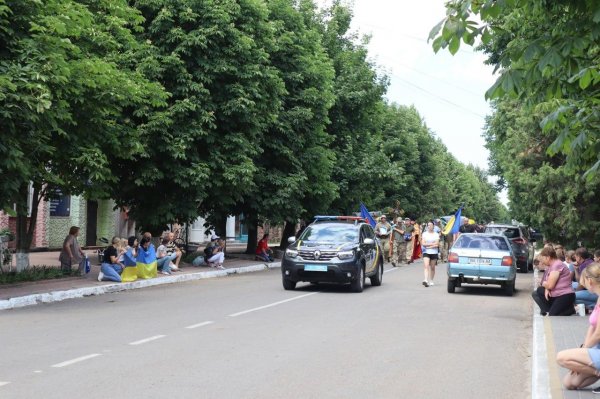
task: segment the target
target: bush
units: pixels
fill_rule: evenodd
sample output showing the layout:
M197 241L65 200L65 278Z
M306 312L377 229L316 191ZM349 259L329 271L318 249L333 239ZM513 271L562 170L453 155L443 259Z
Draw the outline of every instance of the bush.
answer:
M79 275L77 269L68 274L63 274L61 268L43 265L41 266L33 266L21 272L10 272L0 273L0 284L11 284L20 282L44 280L75 276Z

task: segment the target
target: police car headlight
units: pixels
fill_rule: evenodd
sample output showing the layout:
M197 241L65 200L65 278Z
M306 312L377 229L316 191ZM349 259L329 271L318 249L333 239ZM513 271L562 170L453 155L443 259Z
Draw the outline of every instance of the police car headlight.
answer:
M292 258L296 258L298 255L298 251L296 250L290 249L286 249L286 251L285 253L287 257Z
M338 252L337 257L341 260L354 258L354 251L352 250L348 251L342 251Z

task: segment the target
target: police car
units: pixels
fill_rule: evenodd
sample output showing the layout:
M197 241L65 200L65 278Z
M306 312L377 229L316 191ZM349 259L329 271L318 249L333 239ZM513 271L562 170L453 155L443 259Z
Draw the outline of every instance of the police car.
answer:
M371 285L380 286L382 282L383 272L383 256L381 247L371 226L362 217L346 216L316 216L315 221L306 228L298 238L290 237L290 243L285 252L281 266L283 287L287 290L293 290L298 282L321 283L319 282L350 284L350 289L355 292L363 292L366 277L370 279Z

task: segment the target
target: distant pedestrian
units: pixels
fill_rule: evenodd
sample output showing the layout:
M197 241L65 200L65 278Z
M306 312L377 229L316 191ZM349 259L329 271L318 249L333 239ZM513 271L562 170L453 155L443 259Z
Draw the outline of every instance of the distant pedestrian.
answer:
M434 231L434 226L433 222L428 222L426 231L422 235L422 245L424 249L423 257L424 267L424 276L423 285L426 287L434 285L435 268L437 264L439 251L439 234Z
M583 388L591 385L597 382L600 378L600 328L599 324L600 309L600 305L596 304L592 313L589 318L589 325L582 347L560 351L557 355L557 361L559 365L569 370L563 379L563 384L566 389L571 390ZM583 279L589 290L594 292L596 295L600 295L600 263L592 263L583 271Z
M65 237L59 258L63 274L71 274L73 265L78 265L78 271L80 274L83 270L85 257L84 253L81 249L77 238L79 234L80 228L76 226L72 226L69 231L69 234Z
M392 260L391 258L392 266L394 267L398 266L407 261L406 257L407 247L406 233L407 227L407 223L410 224L410 219L406 217L403 221L401 218L398 218L397 223L393 229L391 238L392 242Z
M421 228L419 224L416 220L410 222L413 223L414 229L412 236L413 245L413 249L411 257L411 262L413 262L418 259L420 259L422 255L421 240Z
M384 257L384 260L386 263L390 261L390 237L392 229L391 225L387 221L386 215L382 215L379 220L375 227L375 234L379 239L381 244Z
M414 249L414 233L415 229L414 225L414 221L409 218L405 218L406 227L405 231L406 253L406 259L408 265L412 262L413 251Z

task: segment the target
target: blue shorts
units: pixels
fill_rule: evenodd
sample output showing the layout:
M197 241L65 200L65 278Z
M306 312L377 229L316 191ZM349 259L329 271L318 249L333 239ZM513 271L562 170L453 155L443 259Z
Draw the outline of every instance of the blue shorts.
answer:
M600 371L600 349L599 345L596 345L596 346L592 348L588 348L588 353L592 362L593 367Z

